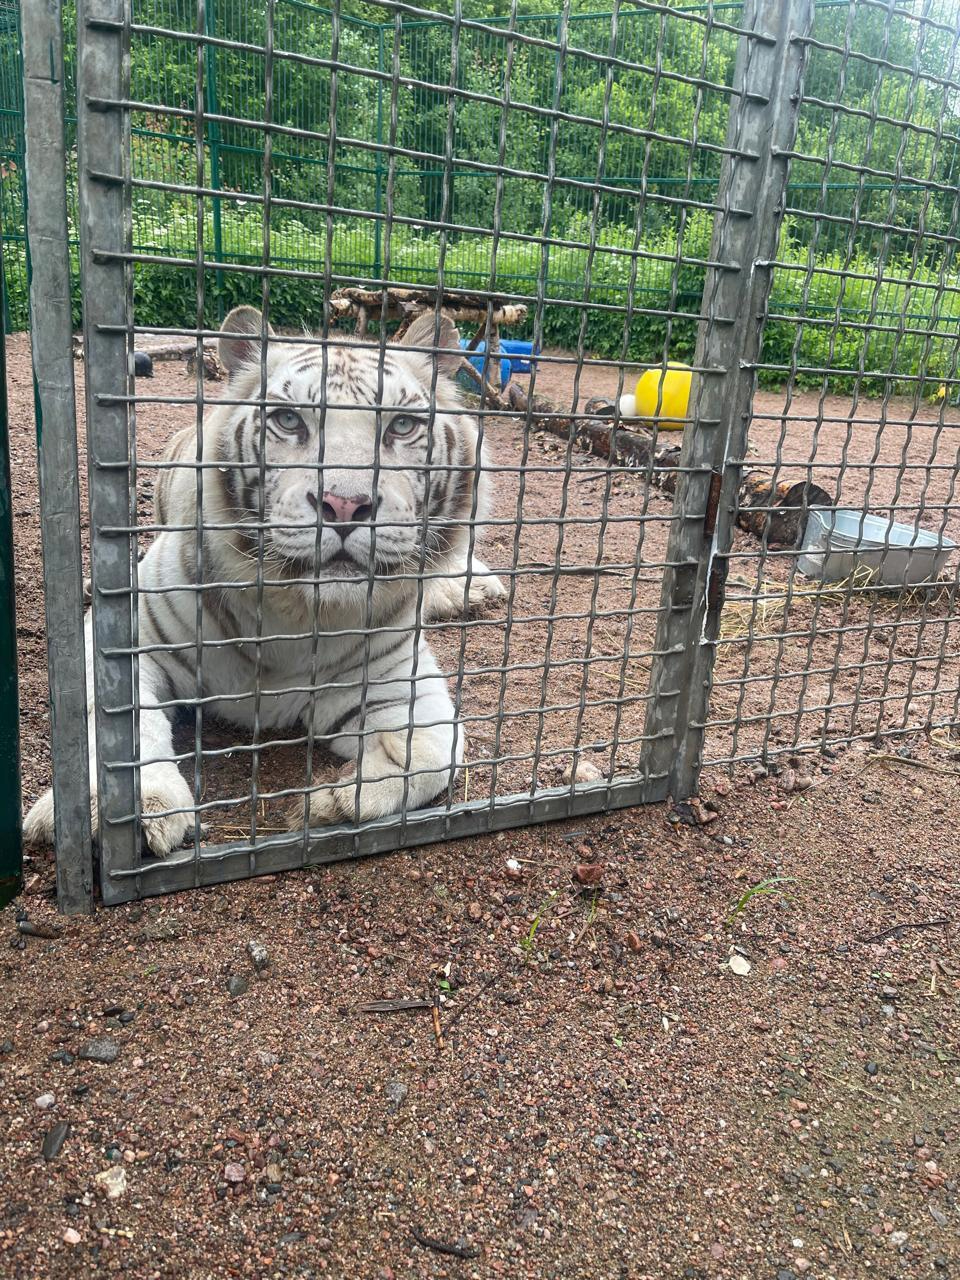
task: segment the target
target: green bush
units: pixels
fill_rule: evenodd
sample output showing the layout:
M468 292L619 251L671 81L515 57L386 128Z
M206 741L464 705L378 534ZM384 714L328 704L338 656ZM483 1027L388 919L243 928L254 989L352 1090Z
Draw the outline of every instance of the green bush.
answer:
M448 237L441 257L447 287L495 290L534 303L543 291L540 343L635 362L693 358L711 234L710 215L696 210L685 219L681 238L667 226L643 242L635 258L633 230L620 226L602 228L591 252L591 236L588 216L573 214L544 254L538 244L501 238L494 262L491 236L470 234ZM761 385L781 385L794 368L796 386L819 387L827 368L831 392L850 391L858 379L869 393L885 388L884 374L897 369L907 378L923 370L927 394L952 373L960 322L960 277L945 279L925 264L891 259L880 277L874 259L834 249L819 255L793 241L789 224L782 237L763 338ZM134 269L134 305L137 324L161 327L193 327L198 319L198 268L150 261L151 253L195 262L199 256L196 215L184 205L172 205L162 220L147 201L134 209L134 243L146 257ZM369 220L338 218L329 229L331 286L378 278L388 268L391 281L416 284L435 284L441 263L439 236L396 224L387 238ZM208 208L203 227L203 258L215 261L218 241L225 270L203 270L203 325L214 328L229 308L243 302L260 305L263 295L264 238L261 207L238 208L225 202L219 231ZM280 326L320 326L329 233L285 216L269 229L270 319ZM4 253L10 328L25 327L28 316L23 245L7 244ZM534 336L534 304L527 322L515 336ZM80 324L80 290L75 288L75 323ZM913 389L906 379L897 390Z

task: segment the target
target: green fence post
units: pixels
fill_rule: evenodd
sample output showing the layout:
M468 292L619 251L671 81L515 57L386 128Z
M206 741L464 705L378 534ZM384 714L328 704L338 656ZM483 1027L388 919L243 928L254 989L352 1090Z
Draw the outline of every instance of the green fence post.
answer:
M376 138L378 149L375 154L375 211L378 216L375 221L374 270L374 278L379 281L382 270L382 227L380 215L382 211L383 159L381 149L383 138L383 77L377 79L377 131ZM383 24L378 27L378 72L384 73L384 37Z
M219 115L219 107L216 80L216 47L209 44L204 45L204 66L206 110L209 115ZM220 169L220 125L218 120L209 120L208 126L211 172L211 187L217 191L221 189ZM214 253L217 262L223 262L223 248L221 202L219 196L213 196ZM216 35L216 21L215 0L206 0L204 7L204 33L208 38ZM224 319L224 279L222 269L215 272L215 289L218 323Z
M0 339L0 906L18 893L22 885L22 848L20 784L19 725L13 535L5 357L5 343ZM6 311L6 284L0 270L0 287Z

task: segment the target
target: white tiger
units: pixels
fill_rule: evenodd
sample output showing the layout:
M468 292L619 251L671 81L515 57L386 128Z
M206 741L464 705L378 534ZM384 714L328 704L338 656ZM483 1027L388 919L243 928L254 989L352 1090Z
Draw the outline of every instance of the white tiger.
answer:
M419 591L422 617L462 616L466 607L504 596L504 586L475 558L468 575L469 520L487 512L487 492L476 421L465 410L452 377L460 363L459 336L449 317L424 316L412 324L401 344L386 347L328 344L325 381L321 346L267 341L265 455L260 459L261 412L257 404L220 404L206 416L203 434L202 583L228 584L203 591L202 695L225 700L205 704L220 718L248 728L255 722L256 638L261 635L259 721L265 731L313 722L316 740L348 762L334 774L318 778L307 800L310 823L366 820L425 805L443 791L463 757L463 741L445 679L416 625ZM140 654L140 793L145 843L156 856L167 856L193 828L194 794L174 762L171 717L157 702L196 697L196 471L188 465L157 473L157 523L172 527L156 536L139 566L139 644L169 646ZM226 316L218 348L228 376L225 399L251 402L261 398L261 313L241 306ZM39 798L24 822L29 841L49 844L54 834L52 793ZM194 427L174 436L165 455L188 464L197 458ZM91 619L86 629L90 753L95 758ZM262 586L258 633L258 529L262 529ZM295 827L305 818L302 802L291 816ZM359 784L356 775L361 727L363 743ZM377 403L384 405L377 449ZM437 356L410 349L438 345Z

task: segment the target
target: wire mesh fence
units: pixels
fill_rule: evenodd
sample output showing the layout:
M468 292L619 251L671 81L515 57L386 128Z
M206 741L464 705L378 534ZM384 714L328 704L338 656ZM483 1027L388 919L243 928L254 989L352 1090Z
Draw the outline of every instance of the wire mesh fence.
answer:
M956 496L958 317L956 148L960 135L957 95L960 24L955 4L851 4L826 32L817 25L804 43L818 74L806 76L790 170L806 175L805 198L788 197L756 380L781 387L755 397L746 465L767 471L771 485L814 484L822 512L805 529L814 553L798 557L793 532L738 533L730 558L728 605L719 637L708 735L713 759L727 762L886 736L899 737L956 722L958 702L957 564L950 554L960 529ZM831 185L839 180L849 188L845 203L838 204ZM840 142L852 127L858 150ZM808 246L804 260L790 250L799 242ZM793 305L778 305L778 295L788 291Z
M955 532L956 243L957 23L953 4L756 2L683 8L649 2L603 13L476 17L466 4L440 15L398 2L376 5L377 22L291 0L87 0L79 24L79 204L64 222L63 273L78 272L69 244L80 227L93 570L88 636L102 892L107 900L693 792L703 764L728 765L956 721L955 566L939 576ZM46 797L27 822L33 835L50 834L54 808ZM133 378L134 349L154 353L153 381ZM653 374L653 402L642 406L644 370Z

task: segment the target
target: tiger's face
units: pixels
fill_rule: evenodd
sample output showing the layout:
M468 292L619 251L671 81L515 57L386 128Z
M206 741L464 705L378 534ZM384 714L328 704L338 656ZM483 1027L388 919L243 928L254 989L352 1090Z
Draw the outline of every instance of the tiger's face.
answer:
M216 432L216 456L235 465L222 470L233 521L263 527L265 568L286 577L337 585L365 594L369 576L412 575L441 566L455 545L466 540L465 522L474 514L478 445L477 423L464 410L451 375L460 359L458 332L444 315L438 345L433 315L416 320L400 345L387 346L382 358L378 347L350 344L320 346L267 341L265 405L225 405ZM261 393L261 313L246 307L232 311L225 321L220 342L221 358L229 374L227 398L258 400ZM437 357L410 348L436 345L442 349Z

